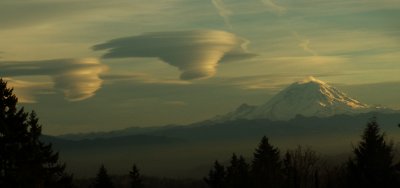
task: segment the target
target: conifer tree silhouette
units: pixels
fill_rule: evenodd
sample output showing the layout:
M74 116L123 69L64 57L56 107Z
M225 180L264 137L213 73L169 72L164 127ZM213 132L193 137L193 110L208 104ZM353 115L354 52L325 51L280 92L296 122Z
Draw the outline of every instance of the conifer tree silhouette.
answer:
M282 163L280 159L280 154L279 150L270 144L268 139L265 135L261 140L257 149L255 150L251 167L251 174L254 184L254 188L269 187L275 188L276 187L280 187L282 176Z
M103 166L105 165L101 165L101 166L96 177L94 184L94 188L113 188L114 186L112 182L110 177L109 176L105 167Z
M241 156L239 158L234 154L233 154L230 162L230 166L227 167L226 184L228 188L235 188L252 187L250 184L249 170L249 166L246 162L244 158Z
M0 187L11 187L15 188L36 187L72 187L72 176L64 173L65 165L58 162L59 157L57 152L53 152L51 144L45 144L40 140L42 127L38 124L38 119L35 112L26 113L23 108L17 108L18 99L13 93L13 89L7 88L7 83L0 78Z
M208 175L208 177L204 178L204 180L209 187L212 188L225 188L226 186L226 182L225 177L226 179L226 174L225 167L221 165L218 161L215 161L213 169L211 169Z
M384 133L380 133L380 129L375 117L367 125L362 136L362 138L357 147L353 149L354 157L350 159L347 164L349 186L354 187L382 187L386 188L391 187L399 187L399 177L393 159L393 144L386 142Z
M134 164L131 171L130 170L129 175L131 182L131 188L142 188L143 186L142 179L142 175L141 177L140 172L137 166Z

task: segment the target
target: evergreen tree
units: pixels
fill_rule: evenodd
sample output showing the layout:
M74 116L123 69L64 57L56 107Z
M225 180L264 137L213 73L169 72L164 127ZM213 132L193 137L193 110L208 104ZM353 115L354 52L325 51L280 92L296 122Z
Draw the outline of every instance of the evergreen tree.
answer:
M208 177L204 178L204 180L209 187L212 188L225 188L226 186L225 177L226 179L226 174L224 166L223 166L217 161L215 161L213 169L210 170Z
M380 129L375 117L367 125L362 136L362 139L358 145L353 151L354 157L350 159L347 164L349 186L354 187L399 187L398 171L396 169L396 165L393 161L393 143L386 143L384 133L380 133Z
M249 166L246 162L244 158L241 156L239 158L234 154L233 154L230 162L230 166L228 168L227 166L226 184L228 188L234 188L253 187L250 185L249 170Z
M96 177L94 184L94 188L113 188L114 186L112 182L110 177L109 176L105 167L103 166L105 165L101 165L101 166Z
M255 188L267 187L280 187L282 176L282 164L280 160L280 153L278 149L274 147L269 143L268 139L265 135L261 141L258 147L255 151L254 156L251 167L251 173Z
M136 165L134 164L132 168L132 171L129 172L129 176L131 180L131 188L141 188L143 187L142 180L142 175L141 177L140 172Z
M18 99L13 93L13 89L7 88L7 83L0 78L0 187L12 187L16 188L29 187L71 187L71 183L72 177L64 173L65 165L58 162L58 152L53 152L51 144L45 144L40 140L41 132L41 127L38 122L35 112L26 113L23 108L17 108Z

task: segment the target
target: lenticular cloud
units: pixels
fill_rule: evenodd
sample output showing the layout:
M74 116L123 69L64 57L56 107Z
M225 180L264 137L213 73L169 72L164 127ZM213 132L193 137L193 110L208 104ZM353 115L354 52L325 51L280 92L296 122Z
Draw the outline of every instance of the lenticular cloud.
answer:
M53 85L46 84L46 88L51 87L49 90L56 90L62 92L67 100L74 101L83 100L92 97L101 86L103 82L99 75L107 71L107 67L94 58L86 58L82 59L59 59L32 61L0 61L0 74L7 77L30 76L49 76L53 82ZM14 79L15 86L18 88L25 88L25 90L37 88L39 83L31 82L22 82ZM34 102L34 100L26 100L29 102ZM28 92L27 96L31 94L33 92ZM30 96L27 98L31 98L34 96Z
M108 50L102 58L117 58L140 57L155 57L170 65L178 68L181 72L180 79L185 80L202 79L211 77L215 75L218 64L222 59L241 59L253 56L246 51L245 47L248 41L233 34L228 32L215 30L193 30L191 31L157 32L147 33L141 35L116 39L100 44L93 46L93 50Z

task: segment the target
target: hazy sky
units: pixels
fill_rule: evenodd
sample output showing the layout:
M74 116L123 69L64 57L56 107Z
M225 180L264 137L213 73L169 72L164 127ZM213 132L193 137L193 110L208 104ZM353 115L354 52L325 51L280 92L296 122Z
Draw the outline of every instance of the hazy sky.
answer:
M258 104L264 103L275 93L290 83L312 75L337 87L364 103L385 105L394 108L400 108L400 0L188 0L0 0L0 75L14 87L22 105L37 111L46 134L113 130L133 126L150 126L191 123L230 111L241 103Z

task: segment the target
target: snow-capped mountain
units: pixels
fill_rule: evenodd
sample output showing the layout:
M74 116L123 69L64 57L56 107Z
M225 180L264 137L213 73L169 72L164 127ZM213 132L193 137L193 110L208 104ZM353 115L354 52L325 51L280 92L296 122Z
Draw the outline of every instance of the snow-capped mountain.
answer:
M240 119L252 119L267 118L273 120L288 120L293 118L298 115L309 116L326 117L339 114L349 114L364 113L376 110L378 110L378 108L360 102L348 96L344 93L320 80L313 77L311 77L299 82L295 82L277 94L266 103L259 106L255 106L243 104L234 111L221 116L217 116L214 120L220 121Z

